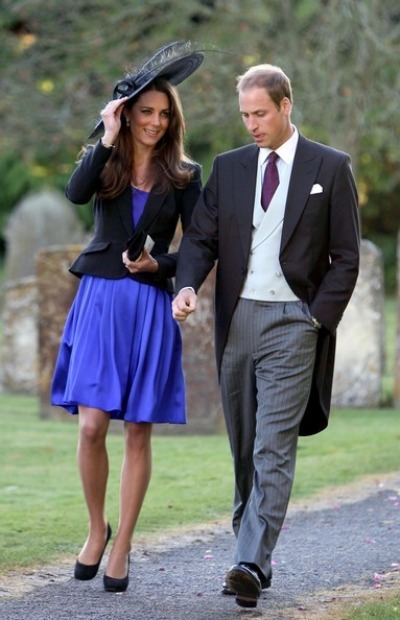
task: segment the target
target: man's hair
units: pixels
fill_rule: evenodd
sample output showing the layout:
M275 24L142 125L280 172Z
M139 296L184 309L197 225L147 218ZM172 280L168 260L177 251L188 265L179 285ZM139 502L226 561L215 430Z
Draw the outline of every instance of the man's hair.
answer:
M261 64L250 67L244 74L237 77L237 92L240 93L253 87L264 88L267 92L272 100L278 108L283 98L288 98L291 103L293 102L292 87L289 79L280 67L268 64Z

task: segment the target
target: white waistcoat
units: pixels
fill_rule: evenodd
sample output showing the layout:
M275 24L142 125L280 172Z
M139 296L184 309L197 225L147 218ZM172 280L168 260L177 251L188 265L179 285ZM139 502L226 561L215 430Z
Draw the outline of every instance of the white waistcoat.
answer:
M283 274L279 261L284 212L288 189L290 175L287 170L280 179L280 183L265 213L258 199L254 208L252 241L247 274L240 296L249 299L268 301L294 301L298 299L289 286Z

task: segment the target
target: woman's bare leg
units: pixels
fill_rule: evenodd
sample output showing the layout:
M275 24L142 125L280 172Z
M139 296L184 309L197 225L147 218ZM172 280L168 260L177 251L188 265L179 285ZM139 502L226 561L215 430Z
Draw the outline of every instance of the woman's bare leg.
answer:
M78 465L85 499L89 516L89 535L77 559L83 564L92 565L97 563L104 548L107 532L107 521L105 515L105 500L109 466L106 445L106 437L110 419L108 414L101 410L83 406L79 406L79 436L77 454Z
M118 530L114 542L112 550L110 554L106 571L106 576L121 580L126 576L128 568L127 558L131 548L131 541L149 483L151 475L152 458L151 453L151 439L152 425L147 423L125 423L125 453L121 471L120 488L120 514Z

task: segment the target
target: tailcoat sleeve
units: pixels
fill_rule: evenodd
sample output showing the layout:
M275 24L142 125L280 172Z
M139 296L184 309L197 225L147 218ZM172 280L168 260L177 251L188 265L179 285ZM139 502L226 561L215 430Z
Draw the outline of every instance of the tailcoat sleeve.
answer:
M201 176L201 167L196 163L193 168L193 175L188 185L184 189L175 189L175 198L179 213L180 221L183 233L187 230L191 220L195 206L200 195L202 187ZM157 260L159 267L158 276L162 278L170 278L175 276L178 256L178 252L171 252L157 256Z
M213 168L195 207L190 224L185 231L181 243L176 275L176 291L186 286L193 287L197 291L213 267L218 256L218 220L217 197L217 165L214 161Z

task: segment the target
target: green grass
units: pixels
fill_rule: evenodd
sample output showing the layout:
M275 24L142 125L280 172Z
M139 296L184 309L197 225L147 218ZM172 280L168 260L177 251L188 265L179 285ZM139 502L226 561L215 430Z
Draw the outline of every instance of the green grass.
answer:
M324 487L350 483L356 478L365 475L400 470L400 411L395 409L361 410L357 409L347 410L332 410L329 426L327 430L315 436L300 438L295 483L292 498L308 497Z
M342 620L399 620L400 616L400 595L391 600L371 603L363 605L358 609L355 610L348 615L342 617Z
M38 418L38 401L34 398L0 394L0 406L2 421L0 464L0 569L45 562L64 554L75 553L86 534L87 520L75 459L77 430L76 421L66 414L65 420L46 421ZM229 513L232 487L231 464L227 439L221 436L171 437L154 436L153 441L153 476L137 530L139 534L157 532L170 528L212 520ZM115 525L118 517L118 496L119 476L123 447L121 432L111 432L107 438L110 458L110 474L108 498L108 517Z
M75 556L86 533L87 518L81 492L75 457L77 428L75 420L66 415L65 419L48 421L39 419L37 398L0 394L0 411L2 426L0 448L0 571L50 562L66 555ZM140 536L229 517L233 490L232 467L226 435L187 437L153 437L153 476L137 529ZM296 475L292 499L310 498L323 489L352 482L365 475L400 471L400 411L392 409L373 410L333 410L328 430L316 436L300 439ZM395 356L396 300L388 299L385 304L385 368L382 388L384 403L392 404ZM118 507L118 480L122 454L122 436L119 432L109 434L108 443L111 470L107 500L109 520L116 524ZM400 616L400 597L364 605L350 612L343 611L342 620L398 620Z
M36 398L1 394L0 401L2 423L0 463L0 570L49 562L61 556L76 553L86 534L87 520L75 458L77 429L76 420L66 414L65 419L45 420L38 418L38 402ZM153 477L137 529L138 534L159 533L168 529L214 521L230 515L233 487L232 467L227 438L223 434L211 436L153 436ZM392 409L374 411L346 410L334 411L328 430L316 436L300 439L296 479L292 499L309 498L324 488L347 483L368 474L398 471L400 466L400 412ZM107 502L109 507L108 518L115 525L118 515L118 482L122 453L122 436L120 432L111 432L108 438L111 469Z

